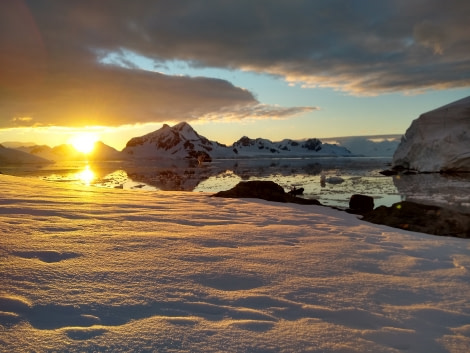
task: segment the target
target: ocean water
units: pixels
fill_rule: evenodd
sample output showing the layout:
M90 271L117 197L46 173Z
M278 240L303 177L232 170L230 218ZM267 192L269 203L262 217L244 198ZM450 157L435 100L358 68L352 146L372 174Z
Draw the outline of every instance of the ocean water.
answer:
M271 180L279 184L287 191L293 188L304 188L304 194L300 197L317 199L325 205L347 209L351 195L360 194L372 196L376 207L382 205L389 206L402 200L408 200L451 207L463 212L470 212L470 175L450 176L435 174L384 176L379 172L390 167L391 158L373 157L352 157L320 158L312 158L216 160L211 163L197 164L185 161L105 162L63 162L42 166L2 167L1 172L24 177L39 178L54 183L77 183L97 187L120 188L124 189L204 192L213 193L231 188L241 181L254 180Z

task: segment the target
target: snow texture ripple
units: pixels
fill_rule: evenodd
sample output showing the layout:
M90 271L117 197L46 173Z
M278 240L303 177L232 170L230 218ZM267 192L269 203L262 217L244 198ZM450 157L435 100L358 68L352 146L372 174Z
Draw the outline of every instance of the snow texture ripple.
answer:
M401 352L468 352L470 347L470 250L469 240L443 238L364 223L352 215L324 207L283 204L257 200L211 198L205 193L134 191L97 188L68 184L51 184L43 181L0 175L0 277L0 352Z

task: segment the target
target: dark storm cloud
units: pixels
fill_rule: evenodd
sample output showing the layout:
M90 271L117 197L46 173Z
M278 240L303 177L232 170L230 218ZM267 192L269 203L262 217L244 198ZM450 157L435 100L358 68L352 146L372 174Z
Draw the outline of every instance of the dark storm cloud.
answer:
M370 94L468 86L470 82L470 29L470 2L457 0L395 0L319 1L311 0L257 1L251 0L109 1L105 0L61 1L32 0L26 3L19 1L2 2L0 11L1 77L1 120L5 119L5 104L9 114L15 113L17 123L31 121L38 123L57 123L60 108L84 112L75 119L86 119L85 113L94 109L97 115L89 114L88 119L114 119L114 123L187 119L198 116L212 116L222 111L239 110L241 118L249 107L254 107L254 114L269 110L257 102L251 93L221 80L177 78L136 70L130 62L127 69L102 65L98 59L107 53L118 53L123 50L152 58L156 63L174 59L189 61L191 65L242 69L273 74L303 85L331 87L355 94ZM49 118L44 118L44 101L48 103ZM272 114L283 115L279 107L272 107ZM80 104L72 99L81 95L86 104Z

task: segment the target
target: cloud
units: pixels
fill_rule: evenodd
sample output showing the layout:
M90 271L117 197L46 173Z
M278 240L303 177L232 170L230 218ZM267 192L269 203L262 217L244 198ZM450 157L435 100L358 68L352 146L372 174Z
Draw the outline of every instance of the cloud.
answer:
M25 86L20 92L5 92L0 98L2 116L13 117L0 120L0 127L15 126L38 126L55 125L70 126L105 125L117 126L125 124L167 121L192 120L209 112L236 105L257 103L252 94L223 80L169 76L158 73L112 67L81 66L76 68L74 74L69 74L68 71L56 72L39 85L32 87Z
M468 17L470 6L469 1L449 0L444 4L439 0L364 0L360 1L274 0L263 2L247 0L182 0L177 2L148 0L134 1L85 0L79 1L13 0L0 3L0 127L22 124L52 125L57 124L117 124L169 120L189 120L233 110L233 114L253 108L254 117L264 111L251 93L226 81L206 78L174 77L138 70L132 61L119 62L120 66L104 65L99 61L103 56L124 51L136 53L161 64L171 60L187 61L193 65L248 70L281 76L290 83L313 87L328 87L354 94L362 95L470 86L470 43ZM278 107L279 115L285 116L292 109Z
M135 21L127 16L127 10L120 13L104 6L105 2L94 3L34 1L27 5L21 1L0 3L0 45L2 49L0 57L0 128L36 126L83 126L100 125L117 126L128 124L170 121L195 120L211 113L225 111L232 117L237 114L233 110L243 112L243 117L248 117L250 109L259 116L258 102L251 92L220 79L199 77L173 76L138 69L131 61L120 62L116 65L106 65L100 62L100 56L110 50L125 47L146 38L143 33L135 33ZM292 108L275 107L277 115L286 115ZM145 16L144 8L136 8L128 10L135 15ZM243 118L240 112L238 118Z
M237 106L225 107L222 108L217 111L210 112L199 117L200 120L217 120L230 121L248 119L254 120L265 119L277 119L279 120L320 109L319 108L310 106L306 107L283 107L275 105L271 105L256 103L252 104L246 104Z

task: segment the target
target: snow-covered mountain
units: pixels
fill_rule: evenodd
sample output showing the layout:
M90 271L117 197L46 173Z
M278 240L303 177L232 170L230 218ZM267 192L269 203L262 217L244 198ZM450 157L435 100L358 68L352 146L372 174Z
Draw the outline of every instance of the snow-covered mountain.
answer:
M0 144L0 165L13 164L21 164L38 163L42 164L51 163L51 161L37 156L32 155L28 153L11 148L7 148Z
M123 150L123 154L129 158L136 159L182 159L210 161L219 158L277 157L322 156L352 156L351 152L343 147L323 143L317 139L310 139L303 141L284 140L280 142L273 142L263 138L251 139L245 136L238 140L231 147L210 140L198 134L189 124L183 122L171 127L165 124L162 128L149 134L131 139Z
M459 100L426 113L422 114L419 118L414 120L404 136L393 157L393 168L400 168L411 169L423 172L447 172L451 171L466 172L470 172L470 95L469 97Z
M166 124L160 129L140 137L132 138L126 145L122 152L125 157L132 159L181 159L210 161L214 158L220 157L224 157L226 154L227 147L216 142L209 141L208 139L198 134L189 124L183 122L171 127Z
M297 141L286 139L279 142L273 142L269 140L260 138L252 139L245 136L233 144L232 149L236 156L241 157L259 157L270 156L289 157L312 156L352 156L351 152L345 148L336 145L326 144L315 138L308 139L304 141Z
M22 146L17 148L17 150L28 153L32 155L54 161L81 160L118 160L122 158L120 152L98 140L95 144L95 146L92 154L86 155L77 151L71 144L63 144L52 148L46 145Z

